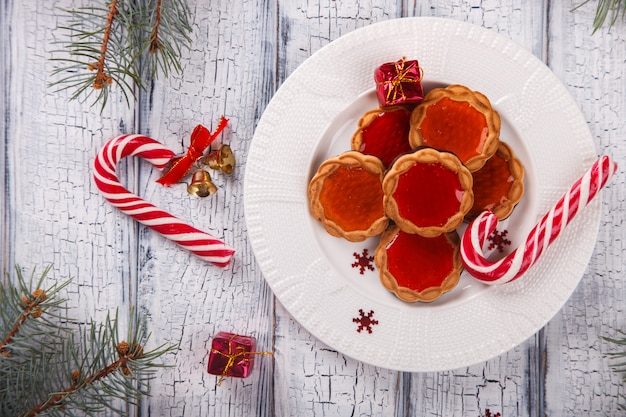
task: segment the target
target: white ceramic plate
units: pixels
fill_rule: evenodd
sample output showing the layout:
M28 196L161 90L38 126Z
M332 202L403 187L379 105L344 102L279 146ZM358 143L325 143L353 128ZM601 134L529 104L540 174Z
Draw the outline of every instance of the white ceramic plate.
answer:
M537 332L558 312L579 283L592 253L600 221L600 205L597 199L581 212L524 277L502 286L484 286L464 272L457 287L432 304L405 304L382 287L377 271L352 267L365 248L372 255L378 239L355 244L331 236L310 216L306 185L323 159L348 151L357 120L365 111L377 107L374 91L373 70L381 64L402 58L417 59L424 70L424 88L459 83L486 94L502 117L501 139L511 145L526 167L526 194L512 216L498 227L507 230L514 249L538 220L596 159L596 152L583 116L565 88L543 63L523 48L496 33L466 23L436 18L406 18L371 25L346 35L319 50L294 71L272 98L257 128L245 166L244 203L250 242L264 276L277 298L301 325L329 346L353 358L376 366L405 371L437 371L457 368L481 362L508 351Z

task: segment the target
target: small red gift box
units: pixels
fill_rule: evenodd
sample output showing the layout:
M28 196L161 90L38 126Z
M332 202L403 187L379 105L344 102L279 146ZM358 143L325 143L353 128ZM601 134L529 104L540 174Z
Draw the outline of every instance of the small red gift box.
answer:
M255 355L272 355L273 352L255 352L256 339L251 336L244 336L226 332L220 332L213 338L208 364L208 373L220 376L218 387L226 376L234 377L245 378L249 375L252 369Z
M383 64L376 69L374 73L374 79L376 83L377 97L381 106L389 106L403 104L415 104L423 100L424 95L421 82L422 78L422 71L417 60L407 60L404 58L398 61Z

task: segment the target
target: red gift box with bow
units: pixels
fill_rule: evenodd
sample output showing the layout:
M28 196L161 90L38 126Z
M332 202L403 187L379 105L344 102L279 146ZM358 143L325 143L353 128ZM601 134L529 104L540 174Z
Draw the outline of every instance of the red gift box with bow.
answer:
M421 68L417 60L407 60L403 58L395 62L391 62L383 64L376 69L374 73L374 79L376 83L377 98L381 106L389 106L407 104L416 104L422 101L424 95L421 82L423 73Z
M221 376L217 384L219 386L225 377L231 377L246 378L251 372L254 362L254 355L270 355L274 352L255 352L256 339L252 336L246 336L225 332L220 332L213 338L208 364L208 373Z

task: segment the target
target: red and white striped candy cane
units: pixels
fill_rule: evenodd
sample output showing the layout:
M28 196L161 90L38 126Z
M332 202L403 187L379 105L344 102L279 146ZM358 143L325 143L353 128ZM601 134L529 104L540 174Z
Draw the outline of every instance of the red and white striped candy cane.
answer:
M535 263L545 248L553 242L576 214L594 198L617 169L617 165L604 155L580 178L572 185L564 195L528 234L523 244L506 257L495 262L486 259L482 249L491 233L495 230L499 220L489 211L484 211L469 225L461 240L461 259L467 271L475 278L487 284L499 284L509 282L518 278Z
M120 136L107 142L97 155L94 164L94 180L102 195L114 206L124 213L130 216L203 259L223 268L228 266L235 251L223 242L206 233L195 228L130 192L120 184L116 171L117 163L126 156L140 156L161 171L175 154L152 138L142 135L133 134Z

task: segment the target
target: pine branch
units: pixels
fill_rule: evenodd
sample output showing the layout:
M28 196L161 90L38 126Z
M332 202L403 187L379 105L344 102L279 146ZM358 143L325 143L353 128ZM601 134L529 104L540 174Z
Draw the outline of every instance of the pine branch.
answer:
M11 357L11 350L23 351L33 348L31 341L17 338L18 334L23 331L40 336L53 336L58 333L59 327L54 325L46 318L42 318L43 313L60 305L66 300L55 300L54 296L72 281L69 280L59 285L54 285L46 290L40 288L51 267L50 265L43 272L38 281L34 281L34 270L29 283L27 283L20 268L16 266L17 288L6 288L0 282L0 305L4 307L0 314L0 338L4 333L4 337L0 343L0 356ZM11 293L8 297L7 292ZM36 288L32 289L34 284Z
M61 64L51 73L58 78L49 85L57 92L67 90L73 91L69 99L93 100L92 105L100 102L103 110L113 89L119 90L129 106L138 89L145 89L153 78L157 78L159 74L168 76L171 71L181 72L182 68L179 61L183 47L189 45L192 28L189 22L190 11L184 0L112 0L104 7L92 7L66 11L68 18L68 24L58 28L67 35L68 42L61 42L63 48L54 51L51 60Z
M617 373L621 373L623 382L626 382L626 364L623 360L626 356L626 351L622 350L622 351L608 353L606 355L614 360L614 362L612 365L613 371ZM626 332L619 330L616 331L623 337L621 338L616 338L602 337L602 339L619 347L623 350L626 345ZM621 409L626 410L626 402L618 404ZM626 400L626 396L620 395L622 399Z
M6 336L4 340L0 342L0 355L9 356L12 354L6 348L7 346L17 334L24 323L29 317L38 318L42 315L42 310L40 306L41 303L47 299L45 291L40 289L33 292L30 298L23 297L22 300L24 303L23 310L18 319Z
M610 30L618 21L618 19L626 20L626 0L597 0L596 11L593 23L593 33L594 33L604 26L608 18L608 26ZM585 5L590 2L590 0L586 0L573 9L575 10Z
M97 61L87 67L90 71L97 70L93 84L93 88L97 90L101 89L106 85L111 85L112 81L112 77L105 72L105 61L114 18L119 13L117 9L118 0L113 0L108 7L109 10L102 40L100 54Z
M127 342L121 341L116 348L119 357L113 362L105 366L96 372L81 379L81 371L77 369L71 372L72 380L72 384L66 388L57 393L52 394L48 399L32 407L23 417L33 417L47 411L52 408L64 406L68 397L79 392L79 391L108 377L119 370L126 376L132 375L129 365L129 362L143 358L143 347L135 343L131 348Z
M139 20L146 23L144 30L150 34L147 38L140 40L140 49L143 53L140 72L146 79L156 78L160 72L166 77L172 72L180 73L182 69L179 59L182 53L181 46L191 44L191 39L189 34L193 31L189 21L190 13L189 9L185 2L178 0L148 0L141 8L143 17Z
M155 8L155 17L152 32L149 38L149 53L154 54L158 52L158 51L162 49L162 45L159 39L159 31L161 24L161 16L162 0L157 0L157 4Z
M58 28L72 41L63 44L63 48L54 51L51 60L63 65L52 72L53 76L64 75L49 85L56 88L55 92L70 90L74 92L70 95L71 100L79 99L83 101L93 99L92 105L101 102L101 112L107 103L112 86L119 86L126 101L130 106L130 98L135 96L134 86L140 81L133 69L133 57L126 44L125 21L122 16L124 10L119 0L113 0L105 7L91 7L67 11L69 24Z
M149 395L148 384L162 364L155 361L175 347L163 345L148 351L144 348L149 342L145 321L132 311L126 337L119 338L118 315L108 316L101 324L91 323L84 325L71 321L64 315L58 314L66 300L57 300L58 294L70 281L43 289L43 281L49 270L49 266L38 280L34 280L34 271L29 283L25 280L20 269L16 268L16 284L0 285L0 337L2 344L0 359L0 415L21 417L42 415L57 416L74 415L76 409L87 415L94 415L106 409L125 416L128 411L116 408L118 404L132 405L138 403L142 397ZM71 323L79 324L78 335L66 326Z

